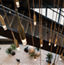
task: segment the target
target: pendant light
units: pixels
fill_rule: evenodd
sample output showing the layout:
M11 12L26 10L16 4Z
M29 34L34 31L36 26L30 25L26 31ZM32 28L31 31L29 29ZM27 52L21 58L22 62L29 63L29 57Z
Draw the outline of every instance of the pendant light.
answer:
M16 46L16 48L19 52L20 49L19 44L17 40L14 35L13 31L11 31L14 41L14 42Z
M21 23L21 26L18 26L18 29L19 35L21 39L22 44L25 45L27 44L27 42L25 34L23 25Z
M43 41L44 40L40 39L40 47L43 47Z
M17 1L14 3L16 3L16 7L19 8L20 7L19 0L15 0Z
M34 55L34 61L38 60L37 59L36 55L35 57Z
M33 16L34 22L34 26L36 26L36 16L35 11Z
M54 47L56 47L57 43L56 45L57 41L57 37L55 41Z
M48 44L50 47L51 43L51 39L49 39L49 44Z
M0 19L2 26L4 30L7 30L7 27L5 23L4 19L0 14Z
M14 42L17 48L16 48L19 52L20 48L18 42L16 39L17 38L14 38Z

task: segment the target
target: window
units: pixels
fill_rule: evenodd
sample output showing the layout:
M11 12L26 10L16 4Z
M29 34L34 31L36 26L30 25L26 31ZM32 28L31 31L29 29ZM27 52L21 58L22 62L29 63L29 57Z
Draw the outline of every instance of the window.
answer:
M39 13L39 8L34 8L34 12L35 10L36 12L41 14L45 16L46 12L46 8L40 8L40 12Z
M48 18L53 20L57 22L58 22L59 15L60 9L59 7L59 9L55 8L50 8L52 9L48 8L47 9L47 16ZM45 17L46 15L46 8L40 8L40 14L44 15ZM63 20L64 16L63 18L60 14L60 19L59 23L63 25ZM39 13L39 8L35 8L34 10ZM64 11L63 13L64 9L64 7L61 12L62 15L64 15Z
M59 22L62 26L64 23L64 17L62 16L60 16L60 21Z
M51 9L47 9L47 17L51 19L52 19L53 11Z

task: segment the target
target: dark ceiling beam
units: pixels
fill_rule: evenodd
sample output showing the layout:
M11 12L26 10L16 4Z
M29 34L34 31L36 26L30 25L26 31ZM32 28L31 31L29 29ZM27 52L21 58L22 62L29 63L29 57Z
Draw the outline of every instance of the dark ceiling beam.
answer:
M46 8L46 7L50 8L55 8L56 6L57 9L58 5L58 0L56 0L55 4L55 7L54 7L54 0L42 0L42 7ZM14 9L14 0L2 0L3 5L4 5L10 8ZM19 0L20 2L20 8L23 8L21 7L28 9L28 1L26 0ZM63 3L64 5L64 1L63 0L59 0L59 8L64 8ZM39 8L39 0L34 0L35 2L35 6L34 7ZM30 7L33 8L33 4L33 0L29 0L30 2Z
M45 8L49 6L49 7L53 8L57 7L56 8L58 7L58 0L55 0L56 2L55 3L55 7L54 6L54 0L48 0L42 0L42 8L43 6ZM39 0L34 0L35 6L34 7L39 8ZM63 5L64 1L63 0L59 0L59 9L60 7L63 8ZM30 4L31 8L33 8L33 0L30 0ZM40 0L40 1L41 1L41 0Z

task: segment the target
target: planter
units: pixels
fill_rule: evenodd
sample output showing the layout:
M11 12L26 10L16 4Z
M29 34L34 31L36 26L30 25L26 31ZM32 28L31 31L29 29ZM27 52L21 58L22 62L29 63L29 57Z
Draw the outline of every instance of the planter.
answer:
M46 62L48 62L48 65L52 64L51 63L51 59L52 61L53 55L50 53L48 53L46 58Z
M51 64L54 65L55 65L55 63Z
M6 53L10 56L14 56L15 55L15 51L12 50L12 48L8 48L6 51Z
M15 54L14 50L13 52L12 50L11 55L14 56Z
M24 50L27 54L28 52L28 47L24 48Z
M50 63L47 64L50 65Z

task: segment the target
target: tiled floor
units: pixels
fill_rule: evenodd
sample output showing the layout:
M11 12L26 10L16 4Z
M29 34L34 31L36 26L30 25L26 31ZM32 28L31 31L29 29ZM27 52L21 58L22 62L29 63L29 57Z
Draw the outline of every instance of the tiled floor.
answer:
M40 57L36 59L38 60L34 61L34 59L29 56L29 54L24 52L24 50L25 46L20 45L21 50L20 51L16 51L16 55L14 56L8 56L6 53L6 49L10 46L8 45L0 45L1 48L0 53L0 65L17 65L16 58L19 59L20 59L20 64L18 65L40 65ZM46 61L46 54L50 52L43 50L41 50L41 65L48 65ZM57 58L58 62L57 60L56 65L64 65L64 61L62 59L61 61L58 59ZM53 56L53 59L54 59L55 54L53 53L52 52ZM52 63L53 61L52 59ZM57 55L57 57L58 57L58 56Z

